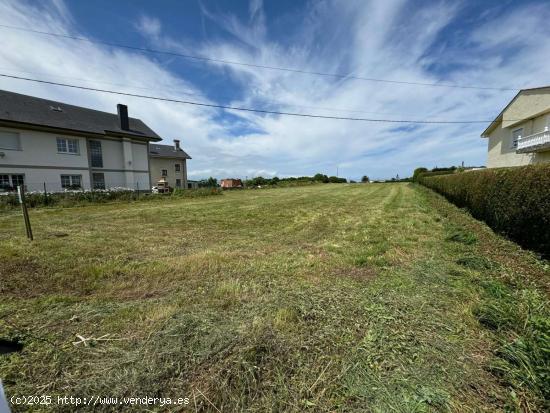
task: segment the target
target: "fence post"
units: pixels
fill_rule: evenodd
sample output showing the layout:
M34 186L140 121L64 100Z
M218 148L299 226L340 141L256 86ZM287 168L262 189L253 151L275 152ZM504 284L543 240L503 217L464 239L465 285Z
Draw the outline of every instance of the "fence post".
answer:
M136 182L137 194L137 198L139 201L139 181Z
M44 191L44 201L45 205L48 205L48 198L46 186L46 182L43 183Z
M33 240L33 236L30 221L28 214L28 212L25 200L25 193L24 186L18 186L17 188L19 201L21 205L26 229L27 236L31 241Z

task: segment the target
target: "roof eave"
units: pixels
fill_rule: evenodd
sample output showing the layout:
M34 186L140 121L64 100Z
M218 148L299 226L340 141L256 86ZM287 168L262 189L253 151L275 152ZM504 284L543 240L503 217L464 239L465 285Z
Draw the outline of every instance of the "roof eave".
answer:
M193 158L188 155L186 156L177 156L161 155L149 153L150 157L154 158L171 159L191 159Z
M547 89L549 90L550 86L541 86L543 87L528 88L519 90L517 93L502 110L496 118L490 124L480 136L483 138L487 138L489 133L493 131L497 127L498 123L502 121L503 114L506 110L518 97L522 93L528 91ZM515 123L519 123L519 121Z
M129 138L140 139L157 142L162 140L163 139L157 136L148 135L144 135L133 133L126 133L122 131L115 131L105 130L105 135L112 136L128 137Z
M483 138L488 138L490 133L501 123L502 119L502 111L489 125L482 133L480 136Z

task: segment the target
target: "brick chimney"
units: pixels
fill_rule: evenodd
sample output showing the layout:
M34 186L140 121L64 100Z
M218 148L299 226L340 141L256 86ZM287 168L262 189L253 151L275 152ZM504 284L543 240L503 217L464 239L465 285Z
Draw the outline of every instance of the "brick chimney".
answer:
M118 104L117 107L118 116L119 120L119 125L122 130L129 131L129 125L128 110L127 106L122 104Z
M180 140L174 139L174 147L176 151L180 151L181 150L180 145Z

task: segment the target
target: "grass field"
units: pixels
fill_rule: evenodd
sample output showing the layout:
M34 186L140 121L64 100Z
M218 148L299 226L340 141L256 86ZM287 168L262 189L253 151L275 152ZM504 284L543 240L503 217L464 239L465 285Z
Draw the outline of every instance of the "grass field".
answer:
M217 197L112 204L71 208L30 210L36 240L32 244L25 240L22 219L16 210L0 214L0 338L20 340L24 350L0 356L0 374L8 395L143 396L189 397L191 403L183 408L150 406L148 411L324 411L411 412L544 411L548 406L549 351L548 264L491 232L487 227L424 188L409 184L356 184L229 192ZM74 410L69 406L41 406L36 410ZM118 411L116 406L95 406L96 411Z

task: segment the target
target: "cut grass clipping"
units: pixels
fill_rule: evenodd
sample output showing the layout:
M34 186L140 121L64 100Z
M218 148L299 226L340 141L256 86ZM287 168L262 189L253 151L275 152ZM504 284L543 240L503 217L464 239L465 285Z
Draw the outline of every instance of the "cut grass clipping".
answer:
M190 403L183 411L314 412L414 412L545 411L548 396L548 304L548 266L499 236L436 194L418 185L398 184L322 185L252 191L231 191L220 196L186 198L175 196L152 202L122 202L84 205L78 208L49 207L29 210L36 241L28 243L19 210L0 212L0 339L16 341L22 348L0 355L0 374L8 397L28 395L126 397L189 397ZM44 411L74 411L74 406L42 406ZM117 411L119 406L95 406L93 411ZM141 406L152 411L165 411L159 406Z

